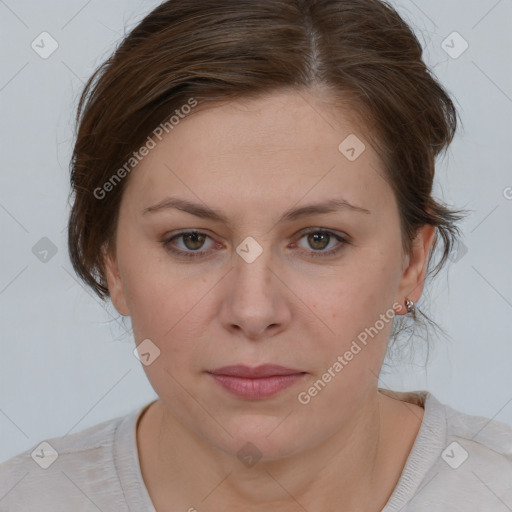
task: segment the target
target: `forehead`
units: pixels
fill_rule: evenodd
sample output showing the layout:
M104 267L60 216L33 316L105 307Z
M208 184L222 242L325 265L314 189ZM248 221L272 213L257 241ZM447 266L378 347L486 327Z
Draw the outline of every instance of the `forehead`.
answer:
M180 121L132 171L125 194L139 205L162 199L165 194L178 193L224 207L237 201L253 208L266 208L269 203L278 204L284 201L298 202L303 198L313 201L332 196L336 189L346 199L364 207L369 204L379 205L384 199L390 200L391 189L384 179L384 168L361 123L355 123L351 110L342 109L313 95L302 92L282 92L255 99L244 99L196 110Z

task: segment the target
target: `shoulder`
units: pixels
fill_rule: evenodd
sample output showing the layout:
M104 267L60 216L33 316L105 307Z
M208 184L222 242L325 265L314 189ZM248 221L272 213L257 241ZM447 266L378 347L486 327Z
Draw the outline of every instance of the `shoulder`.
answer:
M499 455L508 462L512 462L512 427L509 425L491 418L463 413L449 406L439 404L438 407L444 407L447 429L447 435L471 444L479 454L492 456Z
M483 510L505 510L512 505L512 427L504 423L486 417L467 414L442 403L427 391L404 393L404 397L413 395L422 401L425 409L423 421L401 477L392 497L403 508L403 512L422 512L427 510L449 510L453 512L479 512ZM391 507L384 510L395 510Z
M137 409L128 414L108 420L73 434L51 438L40 442L23 452L0 464L0 509L4 512L47 510L58 511L70 510L74 506L83 511L112 509L112 503L120 506L117 510L128 510L122 507L124 502L123 494L115 464L115 436L121 424L134 423L141 410Z
M444 485L452 484L456 490L458 485L468 501L467 510L472 510L476 503L485 503L488 509L499 510L507 504L506 508L512 505L512 426L493 419L481 416L467 414L446 405L438 405L444 409L446 424L446 446L441 453L439 464L443 469L442 473L446 479Z
M441 403L430 394L431 407L442 411L446 426L445 438L446 446L441 455L446 465L455 470L464 465L466 461L470 461L468 468L472 467L472 472L476 477L479 473L484 476L490 468L493 475L501 470L510 477L509 486L512 487L512 427L502 422L482 416L468 414Z

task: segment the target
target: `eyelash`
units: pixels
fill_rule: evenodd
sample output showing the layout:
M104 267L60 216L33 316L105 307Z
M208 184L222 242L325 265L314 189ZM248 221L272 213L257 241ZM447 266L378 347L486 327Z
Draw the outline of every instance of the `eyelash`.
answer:
M208 256L204 252L196 251L185 251L171 247L171 242L185 235L196 234L204 235L210 238L207 234L199 231L191 230L193 231L184 231L164 239L161 243L166 251L181 257L194 259ZM326 234L340 242L335 248L327 251L312 251L310 254L311 257L327 257L335 255L343 249L345 245L349 244L348 240L338 235L331 231L322 229L311 229L301 233L299 240L310 234Z

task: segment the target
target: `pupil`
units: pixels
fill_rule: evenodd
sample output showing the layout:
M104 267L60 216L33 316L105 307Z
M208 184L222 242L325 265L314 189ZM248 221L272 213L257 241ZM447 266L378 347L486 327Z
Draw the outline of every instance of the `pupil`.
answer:
M314 238L313 247L315 243L319 241L319 238L324 238L324 243L327 236L327 235L323 233L315 233L317 234L313 234L313 240ZM321 247L319 248L324 248L325 246L325 244Z
M191 249L197 249L201 247L202 243L202 242L200 239L201 236L203 236L199 233L193 233L185 236L186 239L191 239L192 237L192 247L188 247ZM199 244L198 242L198 238L199 237ZM198 244L194 246L194 244L197 244L198 243Z

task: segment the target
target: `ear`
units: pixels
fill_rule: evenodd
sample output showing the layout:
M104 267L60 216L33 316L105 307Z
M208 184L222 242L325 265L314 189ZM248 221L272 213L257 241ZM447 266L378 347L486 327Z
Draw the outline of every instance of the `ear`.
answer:
M427 224L419 228L415 238L413 241L410 255L406 257L406 267L403 272L397 293L397 302L403 305L406 297L415 302L419 300L422 294L427 268L429 254L436 237L435 232L435 226ZM406 312L405 306L402 307Z
M104 264L110 297L117 311L124 316L129 316L129 312L124 291L122 279L120 275L116 256L109 250L103 249L103 256Z

